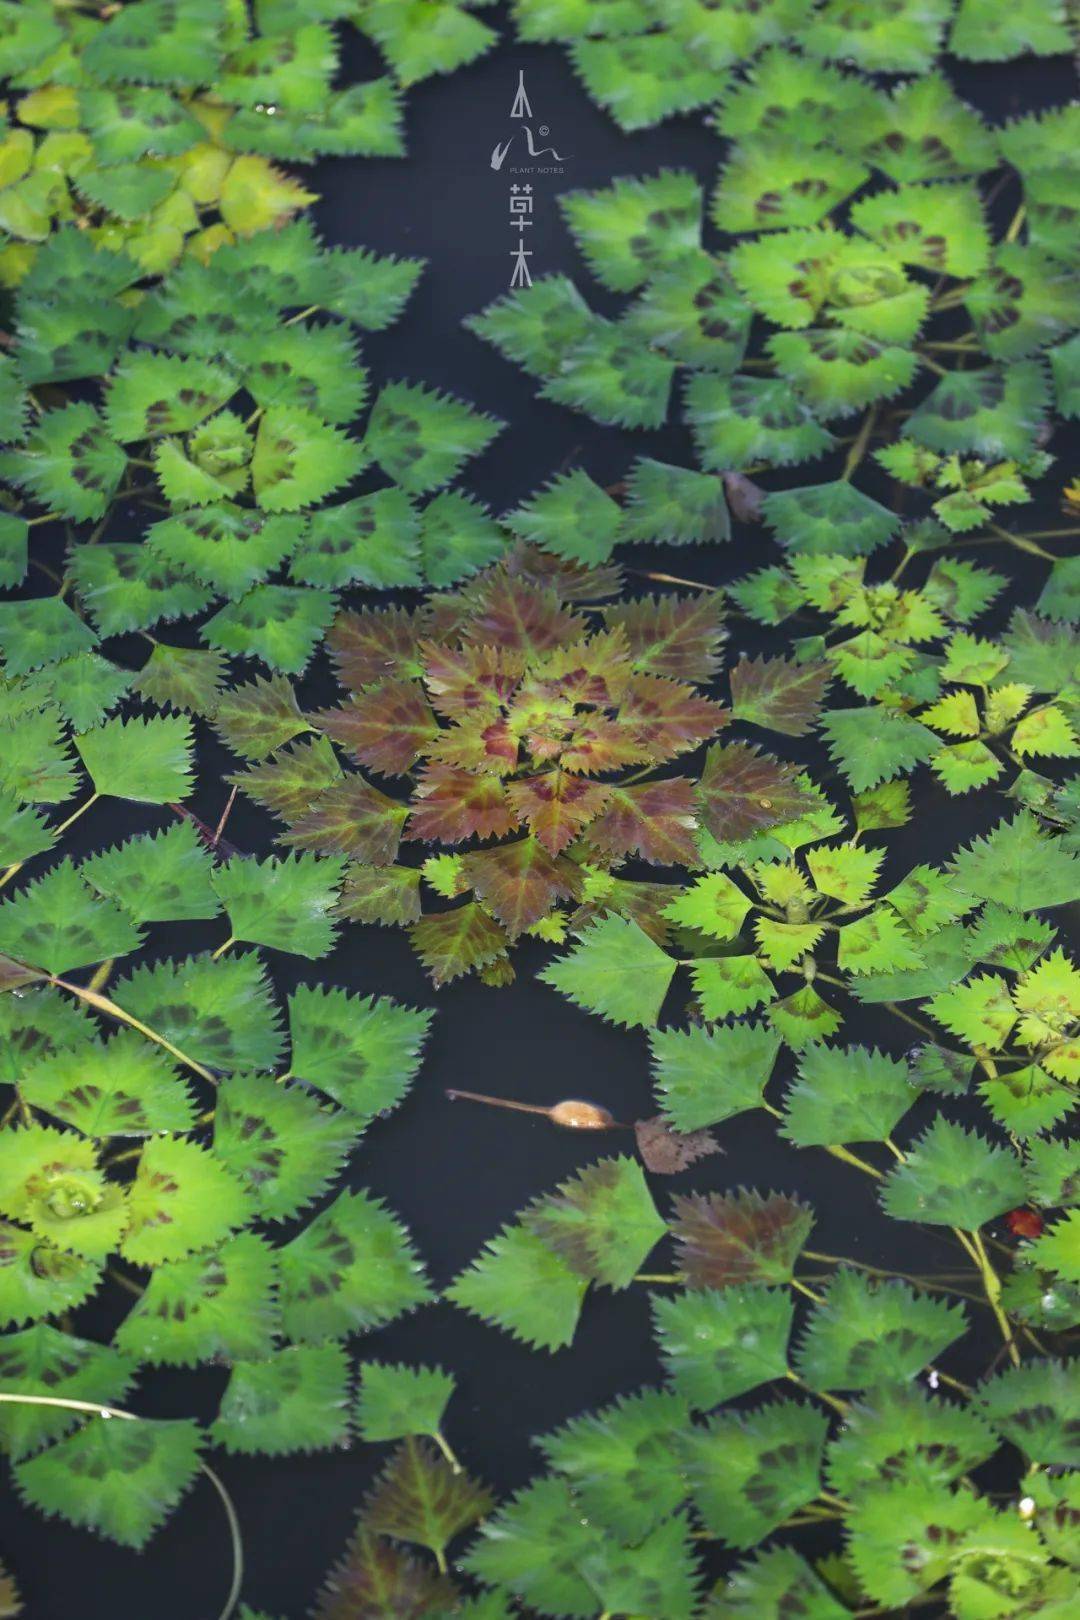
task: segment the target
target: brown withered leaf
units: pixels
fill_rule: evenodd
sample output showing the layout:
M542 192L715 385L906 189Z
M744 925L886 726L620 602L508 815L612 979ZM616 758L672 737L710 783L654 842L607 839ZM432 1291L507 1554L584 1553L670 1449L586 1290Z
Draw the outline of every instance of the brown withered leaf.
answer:
M409 821L408 838L456 844L475 836L482 838L506 836L515 822L502 784L497 778L476 775L461 769L437 762L425 768L417 786Z
M359 613L344 611L338 614L328 631L327 644L341 683L350 691L357 692L368 686L396 677L415 678L421 673L416 645L426 629L426 621L420 612L410 612L400 607Z
M490 1491L462 1471L456 1471L429 1440L409 1437L395 1451L364 1505L364 1522L375 1532L428 1548L441 1561L450 1541L490 1511L495 1501Z
M330 786L301 814L292 819L282 841L293 848L346 856L376 866L389 866L396 860L408 807L381 792L356 772Z
M515 816L528 824L536 838L553 855L559 854L603 809L609 797L609 788L558 769L550 771L507 784L507 795Z
M311 715L311 723L345 749L356 762L383 775L405 775L439 734L438 724L419 682L412 680L389 680L356 695L345 705Z
M605 621L612 628L620 627L625 632L636 671L664 676L684 681L703 682L713 678L720 666L720 651L725 635L723 624L722 595L718 592L702 592L695 596L642 597L617 604L605 610Z
M729 744L716 744L709 749L699 786L699 803L702 820L707 830L720 842L744 840L806 813L815 806L815 799L798 784L798 767L779 761L749 743L736 742Z
M678 1173L704 1158L725 1151L710 1131L702 1129L690 1132L676 1132L660 1115L634 1122L635 1136L639 1153L647 1169L652 1173L669 1175Z
M765 491L743 473L729 470L724 472L722 476L728 501L732 514L741 521L751 523L760 522Z
M469 853L462 857L463 875L477 896L503 925L512 939L548 914L559 901L569 899L580 893L581 880L579 869L567 859L552 856L535 838L529 836L511 843Z
M731 669L732 712L735 718L793 737L806 735L817 720L825 693L831 679L831 669L821 660L798 663L783 657L762 657L748 658L744 656Z
M673 1199L675 1219L672 1225L678 1266L692 1288L719 1287L748 1282L783 1284L790 1282L796 1260L814 1224L813 1210L794 1199L781 1194L739 1189L727 1194L692 1195Z
M426 1616L452 1610L459 1594L455 1585L424 1562L382 1537L374 1535L361 1522L341 1562L330 1571L312 1615L312 1620L371 1620L377 1616L393 1616L395 1620L422 1620Z
M474 901L452 910L423 917L411 929L412 943L421 961L429 971L437 987L475 969L483 968L505 955L508 939L500 925Z
M608 806L588 830L588 842L599 850L618 859L634 854L652 864L697 867L701 863L696 841L697 823L694 801L694 785L689 778L675 777L658 782L610 788Z

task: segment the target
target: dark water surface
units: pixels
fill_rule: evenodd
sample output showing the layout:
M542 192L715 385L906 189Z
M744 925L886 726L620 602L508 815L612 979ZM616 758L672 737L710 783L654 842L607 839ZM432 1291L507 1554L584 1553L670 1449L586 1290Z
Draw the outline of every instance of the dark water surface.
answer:
M722 151L697 114L627 138L588 100L558 47L517 47L511 38L478 65L409 91L407 161L335 160L316 172L317 218L327 241L428 258L429 268L401 323L364 345L377 382L401 376L445 388L506 419L510 427L470 472L465 484L502 511L565 465L581 464L603 484L619 479L637 453L693 464L688 434L677 424L655 433L622 433L535 398L531 380L461 328L460 321L506 291L516 235L507 222L509 184L534 183L533 273L568 272L600 310L618 307L586 274L555 204L558 192L668 167L689 167L710 183ZM624 1138L562 1134L543 1121L446 1102L444 1087L463 1086L545 1104L573 1094L594 1098L625 1120L652 1112L645 1039L580 1012L533 977L550 952L528 943L517 952L518 983L500 992L467 980L439 993L433 1037L418 1085L395 1115L374 1125L349 1170L349 1180L385 1196L408 1223L436 1285L444 1285L523 1204L594 1157L625 1146ZM502 1493L518 1487L540 1463L529 1438L656 1377L645 1289L590 1295L572 1348L553 1356L533 1352L450 1306L437 1305L357 1343L354 1356L442 1363L459 1381L447 1422L448 1438L470 1468ZM5 1502L2 1539L27 1599L29 1620L208 1620L217 1613L230 1576L224 1522L210 1487L202 1481L141 1558ZM277 1460L213 1458L240 1511L249 1568L244 1598L255 1607L297 1620L350 1532L358 1504L388 1448L359 1444L351 1451ZM779 1140L773 1121L760 1112L720 1127L725 1154L654 1187L663 1211L670 1192L747 1185L799 1193L817 1208L816 1248L898 1267L934 1268L939 1257L879 1215L868 1180L819 1153L797 1151ZM350 927L334 955L313 966L268 951L280 990L315 976L355 990L431 1005L432 992L401 932ZM968 68L954 78L965 95L996 120L1069 98L1072 91L1067 62L1042 62ZM563 175L518 176L489 169L491 148L512 131L509 112L522 67L536 120L568 160ZM890 849L889 871L939 855L981 829L937 794ZM162 1416L213 1415L225 1372L151 1373L134 1401L139 1410ZM672 554L667 564L696 578L731 578L773 555L760 529L743 529L730 547ZM216 821L226 793L214 775L234 764L211 740L203 749L196 811ZM853 1007L842 1038L904 1048L903 1024ZM272 825L252 807L237 806L228 835L243 850L266 853ZM171 955L219 942L219 924L158 929L157 942ZM81 850L125 834L112 807L79 823ZM378 73L376 54L354 39L345 58L350 78ZM317 702L332 698L325 670L307 688ZM989 1348L969 1342L972 1372L983 1369ZM99 1306L95 1332L111 1332L113 1306ZM1029 599L1042 572L1038 564L1022 586ZM1035 528L1054 518L1029 507Z

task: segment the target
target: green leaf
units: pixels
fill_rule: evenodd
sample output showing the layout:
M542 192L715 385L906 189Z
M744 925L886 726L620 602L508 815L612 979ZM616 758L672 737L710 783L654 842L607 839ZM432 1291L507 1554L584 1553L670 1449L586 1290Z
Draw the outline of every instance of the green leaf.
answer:
M211 602L212 591L157 559L149 549L137 544L94 545L74 546L69 554L69 569L82 607L89 613L99 633L107 637L162 622L195 615Z
M377 44L401 83L407 87L435 74L451 73L488 51L497 41L496 32L456 5L426 0L373 0L358 22Z
M141 1549L189 1488L199 1468L200 1431L195 1421L102 1421L95 1419L56 1445L17 1466L14 1479L22 1499L42 1511L136 1549Z
M233 1367L217 1415L210 1429L211 1439L230 1453L274 1456L335 1448L348 1443L349 1365L344 1347L333 1344L324 1346L298 1345L277 1350L261 1361L242 1361Z
M553 275L537 279L532 286L511 293L495 301L478 315L469 317L463 324L475 335L494 345L507 358L534 376L546 378L556 373L565 355L588 334L596 318L574 284L566 277Z
M855 792L862 792L909 771L932 756L941 743L929 729L906 716L873 704L866 707L825 711L822 730L827 737L830 754Z
M912 941L905 926L891 910L881 905L855 921L841 926L838 931L838 964L843 971L867 976L882 973L892 973L920 968L925 964L916 942Z
M580 468L552 479L546 488L507 516L505 522L516 534L569 560L590 564L607 562L620 535L622 512L617 502L607 494Z
M294 1341L317 1342L378 1326L427 1301L432 1294L406 1230L384 1204L363 1191L343 1192L280 1251L282 1314L285 1334Z
M1051 55L1072 51L1074 42L1068 22L1065 6L1058 0L1049 0L1049 4L1026 0L1003 9L991 0L962 0L953 25L949 43L952 53L964 59L978 61L1005 61L1029 52L1038 55Z
M700 245L702 214L701 186L693 175L685 171L665 171L643 180L618 179L609 187L594 191L571 191L560 196L560 207L578 246L597 279L614 292L632 291Z
M576 1176L533 1204L521 1216L522 1227L537 1236L579 1275L614 1289L627 1289L653 1248L668 1231L655 1207L642 1170L636 1159L617 1157L603 1159L580 1170Z
M833 446L833 436L814 419L812 411L794 394L786 380L738 375L728 377L696 372L691 378L686 393L686 414L703 468L709 471L739 470L763 461L778 467L815 459Z
M130 1222L120 1250L134 1264L151 1265L182 1258L187 1254L220 1241L249 1217L251 1202L246 1188L197 1144L182 1138L154 1137L143 1146L129 1194Z
M360 1379L356 1405L356 1420L359 1433L368 1443L391 1440L413 1435L439 1436L446 1407L455 1389L455 1379L440 1368L361 1362L358 1369Z
M640 1541L655 1525L680 1507L686 1492L678 1446L681 1432L689 1425L689 1414L685 1400L668 1392L646 1390L576 1419L538 1442L550 1468L568 1479L587 1518L625 1543Z
M590 97L607 110L623 132L629 133L655 124L675 113L689 111L714 99L723 80L719 74L689 52L683 42L663 32L606 40L577 40L570 51L575 70Z
M905 431L920 444L944 453L972 453L989 460L1023 459L1033 452L1045 413L1049 390L1044 370L1036 360L1021 360L1004 370L993 367L962 372L953 371L939 381L933 391L909 416Z
M272 584L258 585L240 600L229 603L202 626L202 634L211 646L229 654L258 657L272 669L289 674L302 674L313 655L333 615L334 599L329 591Z
M692 1498L707 1531L733 1547L752 1547L819 1493L822 1455L828 1427L828 1416L813 1407L792 1401L771 1403L746 1413L733 1413L713 1417L704 1429L696 1429L684 1438L682 1449Z
M800 555L855 557L868 554L895 536L900 526L900 518L844 480L773 492L765 497L762 508L765 519L784 548Z
M354 477L362 463L361 447L310 411L294 405L271 405L262 413L251 462L252 485L258 505L269 512L293 511L319 502Z
M110 437L100 416L90 403L78 402L42 414L29 434L11 467L11 475L48 510L79 521L103 516L119 485L128 461L123 451Z
M897 1166L886 1179L881 1193L883 1207L894 1219L919 1221L975 1230L1024 1200L1025 1192L1022 1164L1013 1150L997 1146L938 1116L908 1152L905 1162Z
M714 1125L760 1105L780 1044L779 1035L768 1027L742 1022L710 1029L695 1027L652 1031L649 1038L655 1081L664 1115L678 1131L687 1132Z
M299 1087L283 1087L266 1075L235 1075L220 1083L216 1108L213 1145L214 1156L250 1191L257 1214L268 1221L290 1219L323 1192L343 1165L359 1133L359 1123L348 1116L320 1106L315 1098Z
M118 1004L194 1059L223 1072L272 1069L281 1053L282 1041L277 1015L266 974L256 952L213 960L206 955L139 966L112 993Z
M943 1579L969 1536L994 1517L990 1503L969 1489L951 1490L941 1487L934 1490L900 1481L869 1492L857 1503L849 1519L849 1556L863 1592L889 1606L904 1606Z
M861 1047L833 1048L817 1045L804 1051L799 1061L799 1078L786 1094L783 1133L800 1147L888 1140L897 1123L914 1103L917 1094L905 1062L889 1057L875 1049Z
M151 525L146 534L147 549L173 570L191 575L217 592L232 597L240 596L267 576L297 547L305 532L305 520L302 516L266 515L224 502L185 510Z
M740 1283L790 1283L796 1261L815 1221L812 1210L781 1194L765 1194L741 1188L730 1194L697 1194L675 1198L673 1232L678 1264L690 1288L722 1287Z
M1065 904L1080 897L1080 858L1040 831L1039 823L1029 812L1023 811L1010 821L1001 821L988 836L978 838L958 853L947 870L952 887L979 900L996 901L1022 913Z
M866 1401L850 1403L843 1431L829 1444L828 1477L833 1490L852 1496L900 1478L930 1488L953 1483L987 1459L996 1450L996 1440L983 1419L971 1408L932 1398L918 1386L897 1385L876 1390Z
M339 989L302 985L288 998L292 1073L323 1092L353 1114L367 1120L389 1111L402 1100L419 1070L424 1042L431 1024L432 1012L405 1007L385 998L356 998Z
M332 948L337 927L332 915L344 870L344 861L302 853L259 861L239 856L214 870L212 884L228 915L233 937L239 940L297 954L313 959L326 955Z
M193 735L191 721L178 715L150 718L114 719L76 738L76 746L97 794L155 804L165 804L186 798L191 791Z
M690 1291L673 1297L651 1296L655 1333L664 1367L675 1390L697 1410L706 1411L773 1380L785 1377L788 1368L787 1349L795 1308L787 1289L772 1289L759 1285Z
M5 1325L16 1325L43 1317L62 1314L78 1307L96 1291L104 1274L103 1263L57 1248L39 1235L0 1221L0 1321Z
M421 494L441 488L451 481L466 462L484 451L505 425L496 419L475 411L458 399L415 385L394 382L382 388L371 414L363 443L364 452L396 483L411 494Z
M389 489L313 513L306 534L290 561L290 575L300 583L336 588L354 581L379 589L420 584L417 540L420 522L408 497L401 491Z
M6 1336L0 1346L0 1367L6 1392L48 1398L121 1403L133 1380L133 1363L113 1350L43 1324ZM0 1443L15 1463L69 1432L80 1420L76 1410L14 1404L5 1406L0 1422Z
M718 229L733 233L816 226L869 178L865 166L852 156L818 149L798 141L782 142L760 138L750 143L733 145L712 201L711 216Z
M629 1027L648 1027L656 1024L677 964L634 923L610 913L586 929L574 949L542 970L538 977L588 1012L596 1013L613 1023Z
M918 265L933 272L959 278L973 277L985 268L989 258L989 239L979 195L973 186L908 185L860 199L851 210L853 227L879 242L904 263Z
M116 1330L115 1343L127 1354L149 1364L188 1367L206 1361L259 1359L270 1354L278 1327L276 1259L268 1245L253 1233L242 1232L213 1248L154 1267L141 1296Z
M150 655L132 684L132 691L160 708L188 712L193 715L209 717L216 709L222 694L225 676L225 660L223 655L212 651L165 646L159 643L152 648Z
M140 834L81 863L78 873L99 894L116 903L139 923L205 919L216 915L221 908L211 883L212 860L191 821L178 821L156 834Z
M790 1612L800 1614L800 1620L845 1620L851 1611L839 1603L830 1590L798 1553L788 1547L774 1547L761 1552L752 1562L739 1566L714 1593L705 1612L709 1620L782 1620Z
M480 970L504 957L508 943L507 935L496 921L475 902L469 902L450 911L423 917L410 931L413 944L418 956L431 975L434 984L438 987L474 970Z
M67 1050L54 1052L28 1067L20 1078L20 1092L27 1102L91 1137L144 1135L159 1131L183 1132L192 1128L196 1115L190 1094L163 1052L134 1031L122 1029L107 1041L84 1042Z
M1075 1443L1076 1415L1075 1363L1043 1360L1008 1369L979 1387L977 1398L979 1410L995 1429L1029 1458L1045 1467L1075 1468L1080 1460L1080 1451Z
M677 362L719 372L736 371L745 351L752 311L716 258L705 250L691 251L650 279L628 316L634 330L651 346Z
M6 677L10 679L89 650L96 644L97 637L59 597L53 596L25 601L0 603L0 647L3 653Z
M187 433L227 402L237 388L236 380L224 367L203 361L147 352L134 353L111 376L106 396L105 415L110 434L121 443L129 443L168 434Z
M906 1383L932 1362L965 1331L966 1319L962 1307L920 1294L899 1281L879 1283L857 1272L841 1269L827 1286L824 1301L813 1309L798 1350L797 1365L799 1373L815 1390L871 1389L881 1385Z
M507 1226L487 1244L478 1259L452 1283L445 1293L453 1303L503 1330L533 1348L555 1351L571 1343L589 1280L574 1269L536 1233L518 1225Z
M468 578L499 559L506 549L507 537L486 508L461 491L451 490L442 492L429 502L422 513L419 542L423 577L430 586L444 587Z
M731 525L722 481L716 477L643 457L635 462L626 480L626 505L623 517L622 540L676 544L709 544L729 540Z
M429 1548L436 1556L443 1568L446 1545L495 1506L492 1494L466 1474L455 1468L427 1441L410 1437L396 1450L364 1504L364 1520L374 1531Z
M18 961L45 968L50 974L62 974L137 950L142 937L130 918L110 901L100 898L85 884L70 861L66 859L45 876L33 882L13 898L0 903L0 951Z

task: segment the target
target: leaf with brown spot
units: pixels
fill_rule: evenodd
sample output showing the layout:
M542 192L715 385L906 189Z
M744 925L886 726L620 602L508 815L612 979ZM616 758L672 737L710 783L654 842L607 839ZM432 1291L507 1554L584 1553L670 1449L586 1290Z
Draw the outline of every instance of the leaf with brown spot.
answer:
M514 813L520 821L527 822L535 837L553 855L559 854L605 808L611 791L604 785L557 769L507 784L507 796Z
M424 917L411 928L411 938L415 950L437 987L476 969L485 968L504 955L509 942L506 934L498 922L474 901L453 910Z
M721 474L732 515L741 521L755 524L761 520L765 491L744 474L736 471L728 470Z
M641 672L694 682L704 682L713 677L720 667L720 650L725 637L721 595L717 592L703 592L694 597L647 597L616 604L605 611L606 623L612 628L620 627L626 636L635 668Z
M465 878L477 896L503 925L512 939L547 916L559 901L570 899L580 892L581 878L579 870L569 861L553 857L535 838L527 837L514 842L467 854L462 857L462 867Z
M390 1541L372 1534L362 1519L341 1561L330 1571L313 1612L311 1620L422 1620L425 1616L451 1612L456 1606L459 1593L452 1582Z
M699 803L702 822L710 834L720 842L736 842L747 839L808 812L815 807L816 799L797 784L798 767L776 760L749 743L735 742L710 748L699 784Z
M492 1493L464 1472L456 1472L430 1441L410 1436L397 1448L363 1506L364 1523L378 1533L429 1548L445 1572L445 1549L454 1538L489 1512L495 1503Z
M390 680L369 688L354 696L349 703L335 709L325 710L310 716L311 723L343 748L359 763L384 775L405 775L439 734L439 726L419 682L411 680Z
M694 868L701 864L696 842L697 822L694 803L694 784L689 778L675 777L663 781L610 789L608 806L588 830L589 843L602 852L619 859L635 854L651 864L678 865Z
M408 836L412 839L457 844L475 836L482 838L505 836L513 826L514 820L504 786L499 780L435 762L425 768L417 787L409 819Z
M742 657L730 670L733 717L793 737L806 735L818 719L823 699L831 678L829 666L823 660L800 663L781 657Z
M380 791L355 772L324 791L303 813L292 819L281 841L296 848L346 856L373 866L391 866L397 855L408 808Z
M426 627L423 615L398 608L357 612L342 611L334 619L327 636L327 645L340 681L350 691L357 692L370 685L394 678L418 678L422 672L417 645Z
M789 1284L796 1261L814 1224L813 1210L794 1199L778 1193L760 1194L754 1190L739 1189L732 1193L676 1197L673 1204L675 1218L672 1228L676 1243L677 1263L692 1288L720 1287L750 1282Z
M634 1122L635 1136L639 1153L646 1167L652 1174L677 1174L703 1158L725 1151L710 1131L705 1129L688 1132L678 1132L660 1115Z

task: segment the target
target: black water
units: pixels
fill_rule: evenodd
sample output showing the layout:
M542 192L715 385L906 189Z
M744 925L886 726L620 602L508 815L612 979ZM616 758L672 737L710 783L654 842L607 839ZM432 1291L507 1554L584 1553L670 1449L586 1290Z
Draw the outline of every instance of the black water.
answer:
M558 192L668 167L688 167L711 184L721 147L696 114L627 138L588 100L558 47L518 47L509 39L479 64L408 93L408 161L335 160L316 172L317 218L328 241L427 258L430 266L401 323L364 345L377 379L412 378L462 395L510 424L465 481L497 510L505 510L563 466L581 464L602 484L619 479L637 453L693 464L689 437L678 424L656 433L624 433L534 398L531 380L461 328L461 319L506 291L516 234L508 227L507 187L530 178L536 189L533 274L566 271L602 311L620 306L587 277L555 205ZM386 1197L408 1222L436 1285L448 1282L519 1207L617 1142L562 1134L543 1121L446 1102L442 1090L455 1084L543 1103L578 1094L603 1102L621 1119L652 1112L645 1038L589 1018L533 977L549 952L528 944L517 953L517 985L499 992L468 981L439 992L434 1033L419 1084L398 1113L371 1129L348 1175ZM645 1289L589 1297L573 1347L549 1358L447 1306L434 1306L358 1343L356 1356L442 1363L460 1382L445 1427L468 1466L502 1493L518 1487L540 1463L529 1441L580 1411L655 1380ZM23 1510L6 1497L0 1541L22 1584L30 1620L211 1620L230 1578L224 1526L217 1500L204 1482L139 1557ZM254 1608L298 1620L350 1531L358 1505L387 1448L358 1445L348 1452L271 1460L213 1459L240 1509L249 1567L244 1596ZM938 1263L878 1213L869 1181L817 1152L800 1152L781 1142L769 1117L758 1113L721 1127L725 1154L654 1187L663 1210L670 1192L744 1185L797 1192L817 1209L816 1248L914 1270ZM333 955L315 966L269 952L279 988L317 976L352 989L429 1005L433 995L402 933L352 927ZM1068 99L1073 89L1067 61L970 67L954 77L963 93L995 121ZM519 68L524 68L533 111L567 161L562 175L513 176L489 169L490 149L507 135ZM941 855L982 828L939 794L926 797L914 824L890 846L889 871ZM147 1415L213 1417L225 1373L151 1373L134 1402ZM760 529L743 528L730 547L670 554L666 567L720 581L774 557ZM154 823L100 808L78 824L77 854ZM208 738L194 810L213 824L226 796L215 775L234 763ZM855 1008L842 1038L904 1048L904 1026ZM252 808L237 806L228 833L239 849L267 852L272 825ZM157 930L157 952L174 955L220 942L219 924ZM350 78L378 73L376 54L354 39L345 58ZM970 1340L956 1371L981 1372L993 1348ZM1018 579L1023 597L1034 596L1043 573L1039 564ZM331 701L328 677L317 671L308 690L314 701ZM108 1334L116 1317L99 1305L92 1331ZM1053 524L1053 504L1032 514L1031 528ZM505 22L501 5L483 16Z

